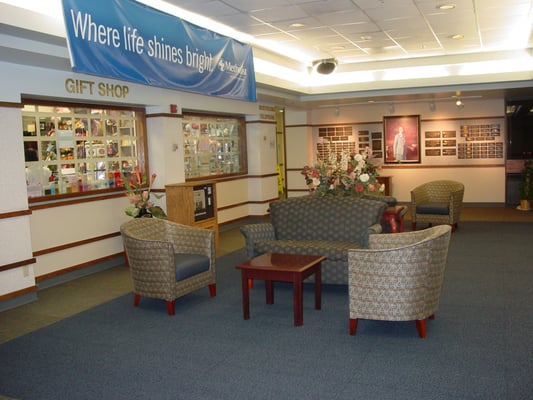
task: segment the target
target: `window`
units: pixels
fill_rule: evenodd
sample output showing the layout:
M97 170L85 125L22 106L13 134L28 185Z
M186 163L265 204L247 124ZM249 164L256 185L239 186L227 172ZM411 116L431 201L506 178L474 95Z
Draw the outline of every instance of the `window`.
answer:
M182 123L184 139L184 145L185 175L187 180L200 178L247 174L246 149L246 137L244 119L239 117L218 115L196 114L184 113Z
M103 190L110 190L123 187L122 174L127 175L138 165L142 170L146 170L144 153L146 147L145 128L145 113L141 110L97 107L80 105L36 104L25 103L22 112L23 135L28 192L29 197L36 197Z

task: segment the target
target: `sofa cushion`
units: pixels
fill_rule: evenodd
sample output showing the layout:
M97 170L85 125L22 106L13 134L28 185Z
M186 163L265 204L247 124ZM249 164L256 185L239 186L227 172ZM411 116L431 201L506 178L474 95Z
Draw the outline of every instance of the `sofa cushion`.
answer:
M264 253L268 252L275 253L305 254L310 255L318 255L325 256L328 260L335 261L347 261L348 257L348 249L362 248L356 243L309 240L269 240L267 241L259 241L255 243L255 250L259 253Z
M314 195L286 199L270 203L271 220L278 240L313 240L335 242L359 243L365 248L368 241L369 227L379 223L384 210L387 206L385 202L348 197L320 196Z
M431 202L416 205L416 213L420 214L449 215L449 203Z
M202 272L208 271L210 266L210 262L209 257L199 254L189 254L177 253L174 258L175 274L176 281L180 281Z

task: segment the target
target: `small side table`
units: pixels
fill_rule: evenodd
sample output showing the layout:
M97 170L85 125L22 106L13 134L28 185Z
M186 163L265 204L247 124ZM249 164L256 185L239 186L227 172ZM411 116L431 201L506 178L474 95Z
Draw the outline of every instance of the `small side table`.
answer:
M245 320L250 319L249 300L250 280L255 279L265 280L266 298L266 304L273 304L274 300L273 281L293 282L293 294L294 326L299 326L303 325L303 280L315 273L315 309L321 309L321 262L326 258L322 256L289 254L266 253L244 262L235 267L241 270L243 305L243 316Z
M407 206L390 206L392 207L387 207L382 217L382 221L388 222L390 225L392 233L404 232L404 222L403 218L407 210Z

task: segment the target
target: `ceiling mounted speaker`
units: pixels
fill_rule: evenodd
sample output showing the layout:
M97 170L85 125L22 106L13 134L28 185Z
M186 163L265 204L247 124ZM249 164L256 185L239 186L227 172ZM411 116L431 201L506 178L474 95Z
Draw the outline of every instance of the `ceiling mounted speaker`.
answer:
M334 72L337 66L337 60L333 58L329 59L326 59L313 62L313 66L318 73L326 75L331 73Z

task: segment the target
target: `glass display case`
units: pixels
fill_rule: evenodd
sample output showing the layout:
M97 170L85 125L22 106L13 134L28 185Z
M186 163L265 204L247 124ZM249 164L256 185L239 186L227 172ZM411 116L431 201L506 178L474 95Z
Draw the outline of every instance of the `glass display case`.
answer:
M22 113L23 132L28 190L29 197L38 197L116 188L121 187L122 177L127 176L137 165L144 170L145 126L145 116L143 111L130 109L116 109L79 105L63 105L25 104Z
M247 174L246 149L246 139L244 119L239 117L203 114L183 113L183 122L185 177L190 179L229 175Z

